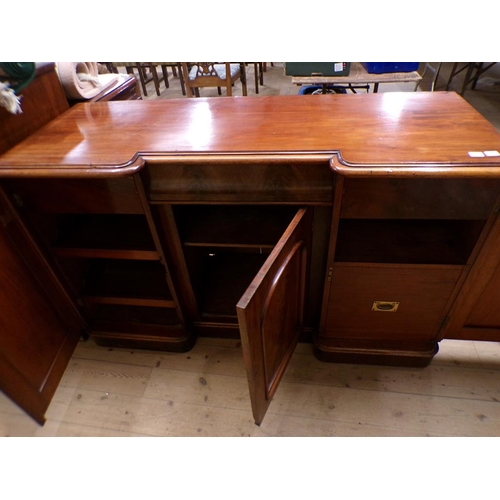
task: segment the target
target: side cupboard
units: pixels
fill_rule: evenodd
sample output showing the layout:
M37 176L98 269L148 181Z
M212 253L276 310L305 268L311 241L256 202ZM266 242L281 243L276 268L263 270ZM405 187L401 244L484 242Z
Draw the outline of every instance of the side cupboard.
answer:
M254 421L260 425L298 341L311 343L318 359L326 362L392 364L424 367L431 362L442 339L500 341L500 133L457 94L445 92L250 97L85 103L72 107L0 156L0 308L0 388L40 423L80 336L90 336L98 345L183 352L192 348L198 336L241 338Z

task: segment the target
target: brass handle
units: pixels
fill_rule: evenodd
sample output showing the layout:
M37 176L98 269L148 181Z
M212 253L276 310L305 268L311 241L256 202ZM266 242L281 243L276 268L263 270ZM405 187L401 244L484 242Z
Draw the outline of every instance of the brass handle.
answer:
M396 312L398 308L400 303L399 302L385 301L374 301L372 307L372 311L385 312Z

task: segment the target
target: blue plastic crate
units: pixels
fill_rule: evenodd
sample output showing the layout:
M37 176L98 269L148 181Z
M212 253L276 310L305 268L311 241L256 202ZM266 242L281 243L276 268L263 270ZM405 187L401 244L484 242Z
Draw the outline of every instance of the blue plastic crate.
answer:
M417 71L420 62L363 62L361 63L368 73L375 74L389 73L402 72L408 72Z

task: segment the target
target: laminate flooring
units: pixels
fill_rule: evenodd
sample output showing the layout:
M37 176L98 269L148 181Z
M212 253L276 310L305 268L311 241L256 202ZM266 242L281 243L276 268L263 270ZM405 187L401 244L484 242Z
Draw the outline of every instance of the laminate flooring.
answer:
M500 437L500 343L484 342L442 341L439 353L428 367L421 369L326 363L316 361L309 344L299 344L261 427L253 423L240 343L236 340L200 338L193 350L182 354L98 347L91 340L80 342L67 368L46 415L48 420L42 428L4 395L0 393L0 436L122 436L165 437L169 436L256 437L282 436L355 437L418 437L461 436ZM497 70L484 83L480 80L477 90L465 92L465 98L500 128L500 96ZM285 75L281 62L267 68L259 95L298 93L297 89ZM170 89L163 89L161 98L182 98L177 78L170 78ZM255 95L250 66L248 76L249 96ZM395 85L386 91L408 90ZM157 98L150 83L149 98Z

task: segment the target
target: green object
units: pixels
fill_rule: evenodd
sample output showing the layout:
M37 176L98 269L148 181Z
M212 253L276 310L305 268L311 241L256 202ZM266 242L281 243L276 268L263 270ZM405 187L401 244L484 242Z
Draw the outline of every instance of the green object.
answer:
M350 71L350 62L285 62L285 74L291 76L348 76Z
M36 67L34 62L0 62L0 68L7 77L7 78L11 78L17 81L15 84L11 84L11 88L17 93L18 93L31 83L35 76L36 72Z

